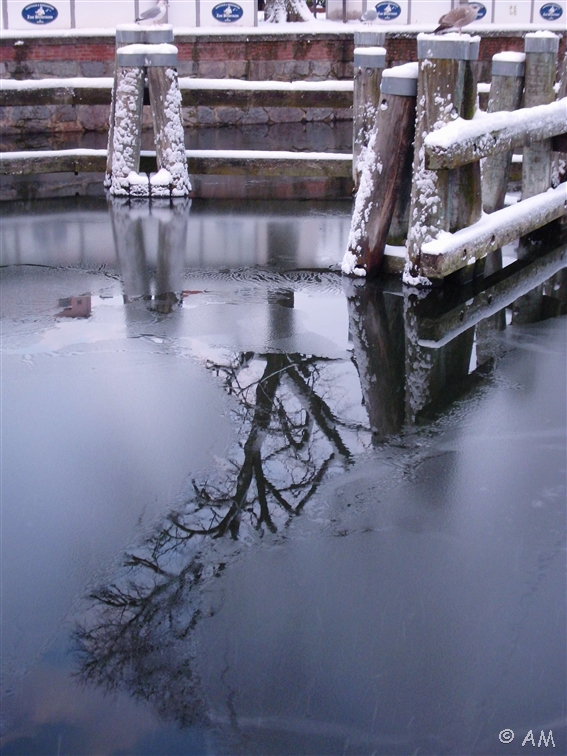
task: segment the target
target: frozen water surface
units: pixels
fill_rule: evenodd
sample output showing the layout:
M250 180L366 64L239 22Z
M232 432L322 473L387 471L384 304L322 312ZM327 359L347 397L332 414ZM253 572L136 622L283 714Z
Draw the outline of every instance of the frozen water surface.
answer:
M2 218L2 754L143 755L210 754L522 754L551 730L556 753L565 753L566 258L565 249L551 250L534 263L510 263L508 276L459 292L417 294L393 281L377 285L344 281L337 273L350 228L351 203L178 203L173 206L90 202L7 205ZM498 740L506 728L515 732L511 744Z

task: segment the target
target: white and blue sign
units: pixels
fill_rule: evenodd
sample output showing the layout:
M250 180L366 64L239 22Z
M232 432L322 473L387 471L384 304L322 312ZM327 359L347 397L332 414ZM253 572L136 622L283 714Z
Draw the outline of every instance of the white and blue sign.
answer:
M235 3L225 2L215 5L212 11L213 17L218 21L225 23L230 23L235 22L241 19L243 15L243 10L241 6Z
M554 21L560 18L563 14L563 10L559 4L553 3L546 3L540 7L540 13L541 17L547 21Z
M51 23L58 17L58 10L53 5L46 3L33 3L25 6L22 10L22 17L28 22L40 25Z
M380 20L387 21L393 20L399 17L401 13L401 7L395 2L381 2L376 5L375 8L377 15Z
M482 19L486 16L487 11L485 6L481 3L475 1L475 4L478 6L477 15L475 20L478 21Z

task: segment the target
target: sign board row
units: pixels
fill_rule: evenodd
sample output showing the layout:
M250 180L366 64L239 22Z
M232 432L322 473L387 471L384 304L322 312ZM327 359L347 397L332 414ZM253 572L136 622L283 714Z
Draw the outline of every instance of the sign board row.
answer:
M376 25L423 24L435 25L438 19L458 3L454 0L390 0L346 0L346 9L342 0L326 0L327 19L341 21L346 10L347 20L358 20L364 11L375 9L377 14ZM552 28L557 25L563 31L567 18L567 0L474 0L480 7L477 18L477 22L501 24L524 24L535 23L541 26Z
M124 23L132 23L138 14L156 5L154 0L58 0L31 2L24 0L2 0L1 28L24 29L47 27L55 29L86 28L111 28ZM347 20L358 20L364 11L374 7L377 14L376 24L433 24L454 6L455 0L348 0L326 0L327 19L342 21L346 10ZM169 0L168 14L165 20L175 27L205 27L258 26L257 0ZM515 23L520 24L534 23L551 28L559 26L564 29L567 18L567 0L476 0L480 6L478 22L501 24Z
M156 4L155 0L62 0L56 0L31 2L24 0L2 0L2 28L18 30L25 29L62 29L115 28L118 24L133 23L138 15ZM257 8L257 0L176 0L169 0L168 12L164 21L176 27L208 27L257 26L258 19Z

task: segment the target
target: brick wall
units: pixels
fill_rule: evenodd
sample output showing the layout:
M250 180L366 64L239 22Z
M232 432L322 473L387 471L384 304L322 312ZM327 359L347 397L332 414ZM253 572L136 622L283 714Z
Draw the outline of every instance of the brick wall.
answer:
M179 35L175 42L179 50L179 75L203 78L230 78L285 81L308 79L315 80L352 78L353 44L353 33L325 34L297 34L280 35L253 35L249 37L239 34L222 36L208 35ZM82 36L18 38L13 37L0 40L0 78L32 78L78 76L112 76L114 62L114 37L86 37ZM521 51L523 47L523 33L519 31L510 33L486 32L481 34L480 60L488 64L493 54L505 50ZM416 60L416 34L404 32L387 36L388 64ZM564 55L567 32L563 34L560 46L560 56Z

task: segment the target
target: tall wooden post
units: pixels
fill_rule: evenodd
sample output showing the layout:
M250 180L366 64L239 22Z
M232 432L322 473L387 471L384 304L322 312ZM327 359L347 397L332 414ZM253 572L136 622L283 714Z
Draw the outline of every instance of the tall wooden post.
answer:
M554 87L556 76L557 57L559 42L559 37L550 32L536 32L526 34L525 41L526 62L525 67L525 85L524 106L529 107L552 103L555 99ZM551 140L545 140L524 148L523 157L522 180L522 200L548 190L551 184Z
M474 114L476 99L476 84L471 62L478 59L480 38L454 34L443 37L430 34L418 34L418 51L419 69L412 191L408 240L408 253L404 281L411 284L428 283L421 278L420 255L423 244L436 238L440 231L454 231L472 224L481 218L482 208L480 165L478 161L454 170L427 170L425 159L424 140L426 135L459 117L470 119Z
M154 28L150 27L145 28L136 26L132 24L124 24L116 27L116 49L133 44L160 44L174 42L173 26L162 25ZM114 83L112 95L107 146L107 163L105 181L105 187L111 186L112 165L114 142L114 129L116 96L120 71L115 57L115 66Z
M116 196L129 194L129 175L133 172L137 174L139 170L144 84L144 67L133 65L128 65L127 61L117 63L116 86L113 99L113 112L112 145L110 151L110 166L107 162L107 178L106 182L110 187L110 193Z
M365 152L361 170L360 186L356 199L347 251L343 265L343 272L373 277L380 271L387 237L407 165L406 155L411 151L414 136L418 67L418 63L409 63L402 66L385 70L382 77L380 102L370 140Z
M355 191L359 187L360 173L359 162L368 144L371 132L374 126L380 94L380 86L382 74L386 64L386 50L382 47L361 47L354 50L354 82L353 105L353 154L352 173Z
M525 53L504 52L492 56L492 75L490 93L487 110L489 113L501 111L512 111L518 109L521 104L524 84L525 62ZM504 202L512 158L513 151L509 150L485 159L483 166L482 186L483 208L486 213L491 213L504 207Z
M181 96L176 69L177 61L163 66L153 66L148 68L148 80L154 130L154 136L158 169L162 174L167 173L171 178L169 183L165 180L159 181L157 177L150 179L152 196L188 196L191 188L188 176L181 105Z

